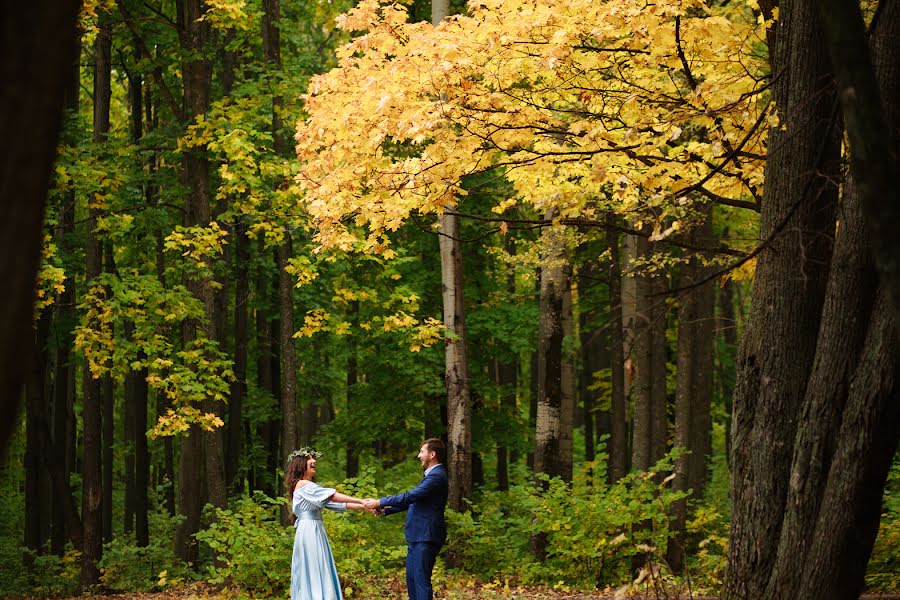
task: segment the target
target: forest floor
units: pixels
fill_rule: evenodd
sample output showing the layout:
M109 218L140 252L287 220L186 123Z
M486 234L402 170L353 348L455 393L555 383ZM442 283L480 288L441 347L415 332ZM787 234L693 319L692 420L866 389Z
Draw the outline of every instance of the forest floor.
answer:
M617 596L614 590L607 590L589 593L537 587L522 587L506 588L489 584L476 584L472 582L462 582L461 584L435 590L435 600L496 600L500 599L521 600L620 600L624 598L631 600L719 600L714 596L704 596L681 593ZM228 589L200 583L163 592L149 593L123 593L107 595L88 595L78 596L62 600L84 600L88 598L95 600L243 600L254 596ZM345 600L384 600L393 599L402 600L407 597L398 580L392 587L390 596L384 596L383 590L378 596L362 593L350 593ZM883 594L863 594L859 600L900 600L900 594L891 593Z

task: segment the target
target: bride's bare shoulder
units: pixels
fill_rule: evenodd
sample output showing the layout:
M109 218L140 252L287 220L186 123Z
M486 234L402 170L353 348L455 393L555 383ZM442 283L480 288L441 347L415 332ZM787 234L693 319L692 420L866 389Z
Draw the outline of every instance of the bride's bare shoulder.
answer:
M311 484L312 482L308 480L299 480L295 486L294 491L301 489L307 485Z

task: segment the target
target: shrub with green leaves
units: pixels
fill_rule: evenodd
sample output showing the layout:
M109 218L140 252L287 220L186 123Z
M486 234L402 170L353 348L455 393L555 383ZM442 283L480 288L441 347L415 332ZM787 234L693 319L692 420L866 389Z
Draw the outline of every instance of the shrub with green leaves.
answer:
M287 501L283 498L273 499L260 492L255 492L252 497L238 498L228 509L214 509L214 521L208 528L197 533L195 537L209 547L215 556L215 563L209 566L208 582L216 584L231 583L255 596L282 597L288 593L290 573L291 550L294 528L281 525L279 514L282 505Z
M883 501L883 510L879 530L868 566L866 577L866 588L872 591L897 591L900 587L900 453L895 458L890 471Z
M139 547L132 538L117 537L105 545L102 558L99 564L101 585L110 590L125 592L146 592L166 589L177 586L194 579L195 576L188 566L177 557L174 550L175 531L183 516L171 516L163 512L154 512L149 514L149 525L151 532L148 547Z
M639 554L664 554L669 533L669 514L672 503L687 495L672 490L663 476L672 469L672 461L677 454L672 452L646 473L632 473L614 485L606 484L605 465L599 461L585 465L571 484L545 477L540 486L514 486L508 493L486 492L477 503L471 504L471 512L461 514L449 512L449 540L447 550L466 571L486 579L508 576L525 583L555 581L582 587L619 584L631 580L631 558ZM531 537L542 533L546 539L546 559L542 564L534 558L529 548Z

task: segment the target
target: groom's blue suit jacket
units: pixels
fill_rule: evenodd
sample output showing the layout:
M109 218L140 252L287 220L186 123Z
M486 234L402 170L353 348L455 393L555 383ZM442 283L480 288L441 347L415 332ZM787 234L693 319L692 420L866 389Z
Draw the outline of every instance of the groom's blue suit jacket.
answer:
M386 515L407 510L405 533L407 542L432 542L443 544L446 538L446 525L444 517L444 510L448 495L448 477L443 465L438 463L413 490L393 496L382 498L380 504Z

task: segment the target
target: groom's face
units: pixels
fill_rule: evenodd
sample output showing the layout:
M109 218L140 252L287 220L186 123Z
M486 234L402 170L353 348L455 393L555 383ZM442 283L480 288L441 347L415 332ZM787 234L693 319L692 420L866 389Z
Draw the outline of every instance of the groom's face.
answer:
M429 450L425 444L420 449L418 454L418 458L424 469L426 469L432 465L434 460L434 452Z

